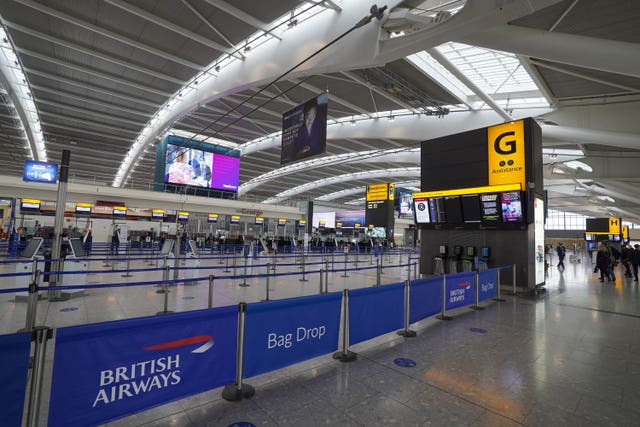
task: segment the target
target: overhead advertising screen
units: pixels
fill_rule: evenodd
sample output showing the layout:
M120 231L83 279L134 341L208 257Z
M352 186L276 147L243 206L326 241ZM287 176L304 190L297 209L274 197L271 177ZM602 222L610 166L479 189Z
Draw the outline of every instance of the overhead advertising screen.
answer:
M437 223L442 223L446 222L444 199L441 197L437 197L429 199L429 209L432 222Z
M282 117L282 131L281 160L280 164L283 165L295 162L325 153L326 149L326 137L328 93L322 93L322 94L284 113Z
M213 223L217 223L219 215L217 214L208 214L208 216L207 221Z
M26 160L24 165L23 178L24 181L33 182L50 183L55 184L57 181L58 165L54 163L42 162L31 160Z
M397 194L395 198L395 208L400 215L407 216L413 215L413 211L414 205L412 199L412 191L401 188L396 188Z
M336 212L335 221L337 222L341 222L343 228L352 227L357 227L361 224L365 223L365 210L358 210L354 211L342 211Z
M534 235L535 255L535 281L536 285L544 284L545 280L544 268L545 258L544 235L544 203L543 198L535 197L534 201L535 217Z
M237 192L239 181L240 160L241 159L220 154L214 153L213 156L213 171L211 181L211 188L228 191Z
M335 218L336 212L314 212L312 219L312 227L319 228L321 220L323 223L324 221L325 227L330 228L335 228L336 223Z
M206 151L194 148L189 148L167 143L166 152L164 182L166 183L186 185L237 192L238 186L240 162L239 158Z
M414 203L415 221L418 224L425 224L431 222L428 201L425 197L425 199L414 199Z
M506 222L521 222L523 218L522 213L521 193L517 191L512 192L506 192L501 194L501 205L503 221Z

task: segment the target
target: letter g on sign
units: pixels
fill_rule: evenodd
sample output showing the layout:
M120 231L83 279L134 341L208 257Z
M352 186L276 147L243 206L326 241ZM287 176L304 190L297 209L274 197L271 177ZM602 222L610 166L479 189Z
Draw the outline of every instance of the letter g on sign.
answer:
M504 155L511 154L515 153L516 149L516 141L512 139L513 140L504 141L504 148L503 150L502 140L506 137L511 136L515 136L515 131L509 131L501 134L495 139L494 146L495 151L500 154Z

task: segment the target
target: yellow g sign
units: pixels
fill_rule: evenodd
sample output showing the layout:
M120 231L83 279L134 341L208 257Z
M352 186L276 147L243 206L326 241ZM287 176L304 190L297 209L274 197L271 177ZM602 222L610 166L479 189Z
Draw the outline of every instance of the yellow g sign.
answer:
M526 187L525 160L525 149L524 122L522 120L514 122L506 123L488 128L488 163L489 185L494 185L520 183L524 191Z

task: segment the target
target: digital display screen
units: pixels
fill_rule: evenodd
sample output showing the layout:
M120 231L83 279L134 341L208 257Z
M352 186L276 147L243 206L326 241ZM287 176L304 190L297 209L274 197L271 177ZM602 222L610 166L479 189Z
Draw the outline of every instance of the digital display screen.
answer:
M430 215L428 201L427 199L415 199L414 202L415 221L418 224L430 223Z
M211 188L228 191L237 192L239 181L240 158L232 157L216 153L213 153L213 171L211 183Z
M319 221L318 226L318 228L326 228L326 221Z
M480 196L477 194L473 194L471 195L462 195L461 198L462 205L463 219L465 223L477 223L481 222L481 217Z
M233 224L238 224L240 221L240 216L238 216L232 215L230 219L230 223Z
M90 214L91 212L91 205L87 206L88 205L83 205L77 204L75 208L75 212L79 214Z
M208 218L207 221L213 223L217 223L219 214L208 214Z
M355 211L340 211L335 213L335 222L342 222L342 227L358 227L365 222L365 210L357 210Z
M501 193L501 203L503 222L522 222L522 212L521 195L519 191L514 191L510 192Z
M112 213L115 216L126 216L127 212L127 209L125 208L113 208Z
M306 227L306 223L307 224L306 220L300 220L298 224L299 227Z
M336 223L336 212L314 212L312 219L312 226L316 228L320 228L320 222L324 222L327 228L334 228Z
M54 184L57 182L58 166L57 164L30 160L26 160L24 165L23 178L24 181L33 182L50 183Z
M286 222L286 219L281 218L279 219L278 220L278 224L276 225L281 226L285 226Z
M499 204L499 195L495 193L488 194L480 194L481 205L482 221L486 223L496 223L500 222L501 218L501 212Z
M263 225L264 223L264 218L260 217L256 217L255 220L255 225Z
M21 199L21 203L20 206L21 210L28 210L35 211L40 210L41 202L40 200L34 199Z
M322 93L322 94L284 113L282 117L282 132L281 159L280 164L284 165L325 153L326 147L328 93Z
M431 219L431 222L436 223L442 223L446 222L445 208L444 203L444 199L441 197L429 198L429 211Z
M385 227L373 227L365 232L366 237L377 238L382 238L382 239L386 238L386 231Z
M156 209L152 210L152 218L159 219L163 219L164 217L164 210L161 210Z
M453 224L459 224L463 222L462 209L461 203L460 196L448 196L444 198L445 211L446 217L446 222Z
M239 158L171 144L167 144L165 166L164 183L178 184L217 189L226 191L237 192L239 179L240 160Z
M178 221L179 220L185 221L189 219L190 212L178 212L177 217Z

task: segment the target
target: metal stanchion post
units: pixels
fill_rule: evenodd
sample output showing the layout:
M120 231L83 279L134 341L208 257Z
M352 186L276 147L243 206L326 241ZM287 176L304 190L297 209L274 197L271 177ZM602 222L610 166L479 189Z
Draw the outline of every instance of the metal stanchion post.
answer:
M168 274L169 269L168 262L168 256L164 255L163 258L162 282L161 289L157 290L156 293L160 294L165 293L165 283L168 279L169 275Z
M355 268L358 269L358 263L359 255L357 252L355 255Z
M418 269L419 267L417 263L414 263L414 280L417 280L418 278ZM419 261L419 258L418 259Z
M302 264L301 263L302 271L302 278L298 280L304 282L308 281L308 279L306 279L306 264L305 255L303 251L301 260Z
M230 272L229 267L229 255L227 255L225 259L226 261L225 268L224 272Z
M446 315L446 275L442 275L443 298L442 303L442 311L440 315L436 316L437 319L444 320L450 320L453 318L451 317Z
M26 317L25 322L25 328L18 332L32 331L35 326L37 311L37 304L39 296L39 273L40 273L37 269L37 261L38 260L34 259L34 270L32 274L32 279L29 285L28 290L28 301Z
M517 275L516 264L513 264L513 294L516 295L516 277Z
M416 337L417 335L415 331L409 329L410 315L410 279L407 279L405 283L404 302L404 328L402 331L398 331L397 334L406 338L412 337Z
M323 282L324 269L320 269L319 282L319 294L322 294L324 289Z
M34 359L29 394L26 425L29 427L36 427L38 423L43 381L44 368L46 352L47 341L52 338L52 334L53 330L47 327L42 326L34 328L32 335L32 340L35 341Z
M335 247L334 250L331 255L332 257L332 269L335 269Z
M155 256L155 250L156 248L154 242L151 243L152 252L152 256L148 263L148 266L153 266L154 262L153 263ZM157 263L156 266L157 268Z
M168 285L168 278L170 274L169 266L166 266L164 275L163 280L163 290L164 296L163 307L163 311L157 312L157 315L165 314L173 312L168 310L168 296L169 292Z
M131 275L129 271L130 269L130 242L128 246L127 245L126 256L127 256L126 267L127 272L126 273L121 275L121 277L132 277L132 273Z
M208 303L208 308L212 308L213 306L213 296L214 286L215 276L213 275L209 275L209 284Z
M247 269L248 257L247 253L246 255L245 253L244 260L244 266L243 279L242 283L239 284L239 286L243 287L247 287L251 285L246 282Z
M503 298L501 298L501 292L500 277L500 273L501 269L499 267L496 272L497 276L496 283L497 290L496 288L496 296L493 300L498 302L502 302L507 301Z
M381 258L379 258L377 259L376 278L376 286L380 286L381 284L381 273L382 271Z
M357 360L357 353L348 350L349 340L349 315L348 304L349 292L348 288L343 290L342 311L342 316L343 320L342 325L342 350L334 353L332 357L337 360L344 362L351 362Z
M239 305L238 328L236 362L236 378L234 384L226 385L222 393L222 397L228 401L237 401L243 398L251 398L255 393L255 388L248 384L243 384L243 369L244 347L244 333L245 325L246 303L242 302Z
M340 276L344 278L350 277L347 274L347 269L348 257L348 253L343 254L345 255L344 267L344 271L343 275Z
M407 271L407 280L411 280L411 263L409 262L407 266L408 270Z
M471 306L470 308L474 310L484 310L484 307L480 307L479 304L479 274L476 270L475 275L475 305Z
M266 265L266 280L265 299L262 301L269 301L270 299L270 272L271 266L268 262Z
M329 273L328 266L328 261L326 264L326 268L324 271L325 278L324 283L324 293L328 293L328 271Z
M380 253L378 258L380 267L380 273L382 276L383 272L383 255L384 254Z

